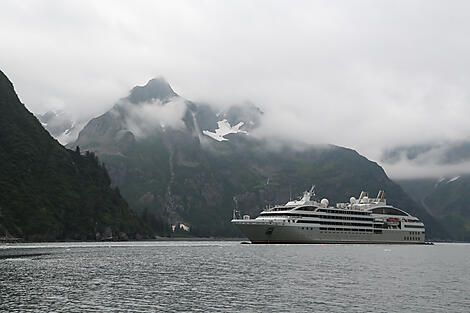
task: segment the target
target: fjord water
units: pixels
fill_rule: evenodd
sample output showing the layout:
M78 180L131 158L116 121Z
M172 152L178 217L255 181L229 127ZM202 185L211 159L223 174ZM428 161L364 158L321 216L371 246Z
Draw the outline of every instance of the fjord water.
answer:
M206 312L303 312L307 311L350 312L470 312L470 244L438 244L426 246L396 245L254 245L237 242L193 241L164 241L159 242L83 243L17 244L0 246L0 311L15 312L61 311L72 312L153 312L193 311Z

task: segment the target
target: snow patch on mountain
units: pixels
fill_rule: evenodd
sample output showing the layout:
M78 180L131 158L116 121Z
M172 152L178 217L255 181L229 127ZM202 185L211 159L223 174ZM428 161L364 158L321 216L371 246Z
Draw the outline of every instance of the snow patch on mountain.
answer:
M63 145L65 145L77 139L78 135L81 130L85 125L87 121L83 120L77 121L73 121L71 117L67 113L60 111L49 111L43 114L36 114L36 116L41 123L41 124L50 134L53 137L57 140Z
M441 177L439 180L438 179L434 185L434 189L435 188L439 187L439 185L448 184L457 181L461 176L459 175L452 178Z
M215 140L220 142L223 141L227 141L229 140L223 136L225 136L229 134L235 134L237 133L248 134L248 132L240 129L244 124L244 122L241 122L236 125L232 126L231 127L230 123L225 119L222 120L217 122L218 126L214 133L208 130L203 130L203 134Z
M63 145L66 145L76 140L81 130L83 129L87 122L85 121L81 121L83 122L74 122L74 124L70 128L66 130L62 133L57 136L56 135L56 139Z

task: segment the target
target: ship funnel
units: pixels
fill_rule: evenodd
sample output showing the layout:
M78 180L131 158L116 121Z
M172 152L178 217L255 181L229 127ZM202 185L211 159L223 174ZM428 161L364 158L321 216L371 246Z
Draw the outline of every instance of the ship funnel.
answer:
M378 192L377 199L383 200L385 195L385 191L383 190L381 190Z
M359 201L360 200L366 196L367 196L367 192L363 191L361 191L361 193L359 197Z

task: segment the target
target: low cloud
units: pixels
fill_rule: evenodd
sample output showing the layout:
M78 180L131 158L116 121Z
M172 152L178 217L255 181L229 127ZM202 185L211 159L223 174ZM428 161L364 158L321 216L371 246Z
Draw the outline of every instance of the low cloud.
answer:
M372 160L379 161L384 150L404 145L467 140L470 136L470 80L468 75L470 48L468 37L470 1L435 1L417 0L405 4L395 1L297 1L295 6L286 1L226 1L222 2L176 1L90 1L70 2L47 0L36 2L23 2L4 0L0 11L1 67L14 83L22 101L34 112L44 112L53 106L69 112L74 117L95 117L105 112L133 86L145 83L149 78L162 75L168 79L177 93L188 99L223 105L251 100L266 113L257 135L307 143L329 143L355 149ZM155 126L153 118L136 114L128 125L142 136ZM389 175L397 176L398 167L383 163ZM152 117L154 107L150 106L148 114ZM431 171L441 172L432 166Z
M460 141L456 142L430 143L422 145L406 146L401 146L391 150L387 151L383 154L381 162L391 177L400 179L417 178L436 178L448 176L456 176L470 173L470 142L466 141Z
M168 128L176 129L185 127L184 123L182 119L187 109L187 107L184 99L180 97L173 97L170 101L163 103L158 99L151 102L144 102L137 104L127 102L122 102L118 104L119 108L125 112L125 123L127 128L138 138L144 138L154 133L158 130L164 131Z
M408 160L403 159L393 164L386 164L384 167L387 174L393 179L404 179L427 178L434 178L458 176L465 174L470 174L470 161L467 161L456 164L421 163L418 163Z

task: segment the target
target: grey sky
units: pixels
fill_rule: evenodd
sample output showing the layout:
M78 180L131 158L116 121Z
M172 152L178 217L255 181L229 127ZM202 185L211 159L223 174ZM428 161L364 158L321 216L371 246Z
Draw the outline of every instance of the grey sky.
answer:
M261 106L266 115L260 134L294 138L313 143L326 142L353 148L373 160L378 161L382 150L397 145L470 139L469 106L470 74L470 1L183 1L4 1L0 2L0 67L12 80L23 102L34 112L42 112L50 108L66 110L76 117L95 116L107 110L132 87L160 75L165 76L179 94L191 100L202 100L223 105L249 100ZM396 166L385 168L391 176L401 177L400 171L410 173L409 165Z

